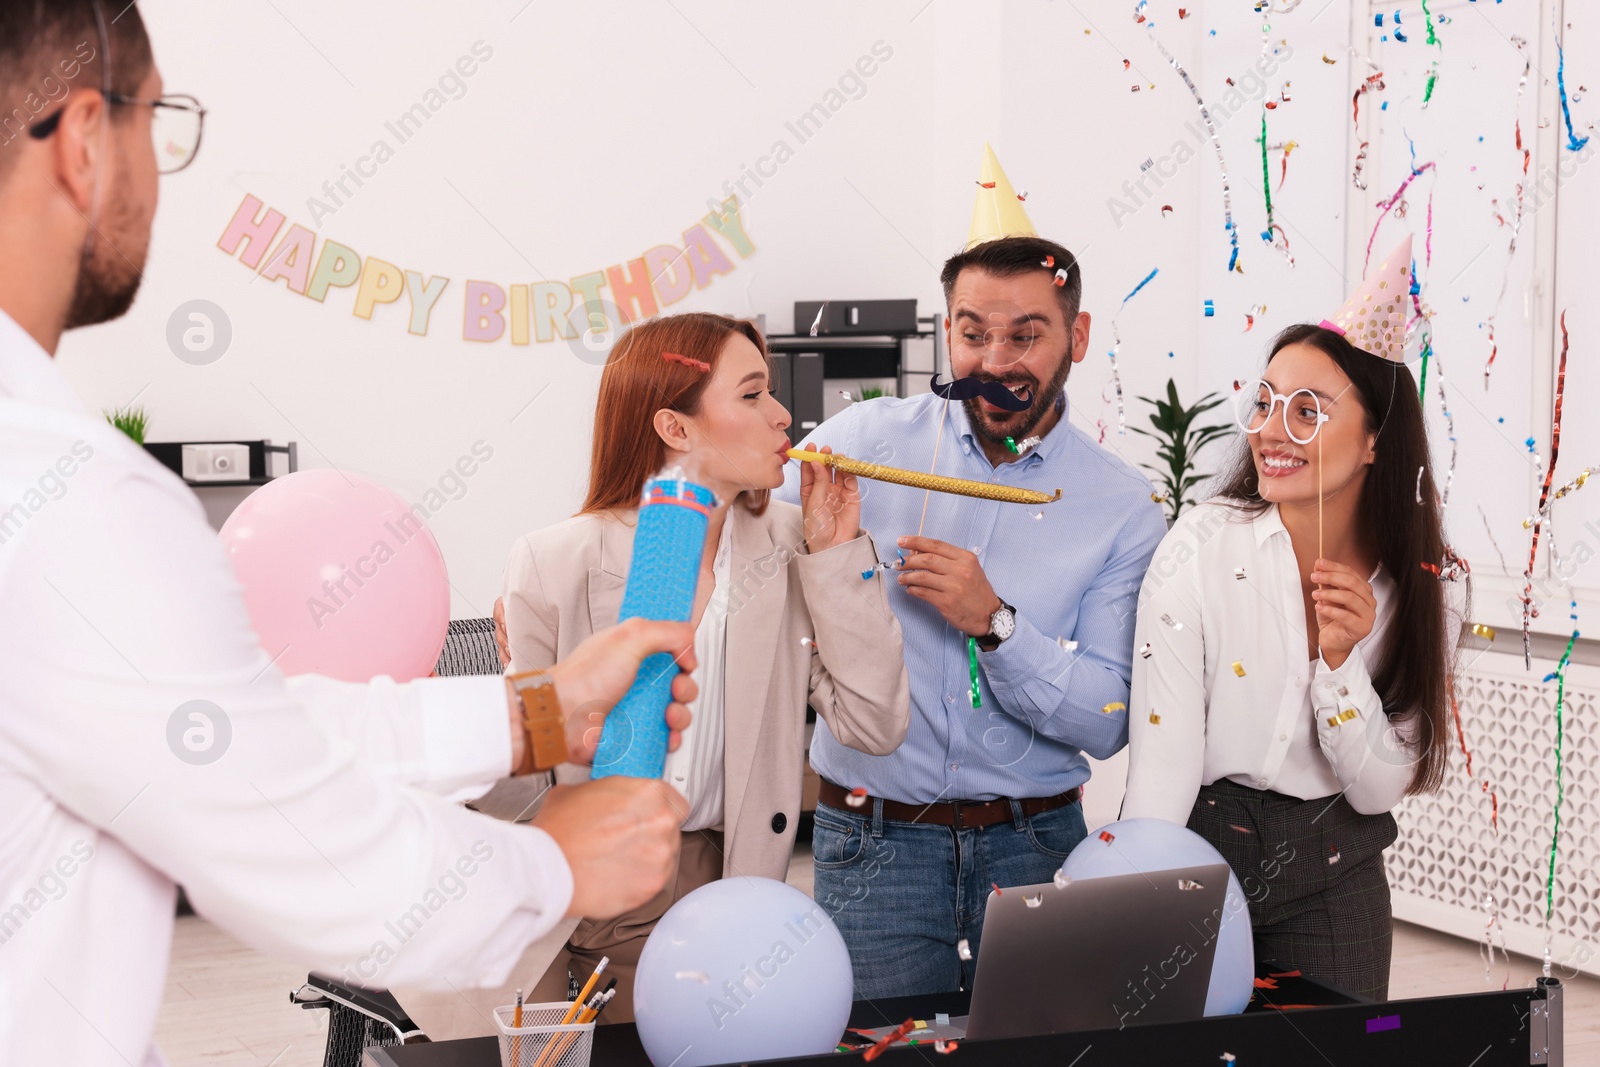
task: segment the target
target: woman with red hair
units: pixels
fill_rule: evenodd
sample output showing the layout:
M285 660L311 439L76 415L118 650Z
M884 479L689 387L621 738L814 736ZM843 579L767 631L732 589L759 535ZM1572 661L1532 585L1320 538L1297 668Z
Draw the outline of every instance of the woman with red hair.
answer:
M509 563L503 601L512 672L549 667L595 630L617 623L629 565L638 503L647 479L674 464L719 498L709 521L694 612L700 693L681 744L669 754L664 779L688 800L678 875L654 901L616 920L582 921L535 991L535 1001L564 999L567 970L583 976L605 955L619 984L607 1021L630 1020L633 966L654 923L677 898L721 876L748 875L785 879L800 811L807 703L838 741L869 754L887 755L903 740L909 721L909 695L900 630L878 573L879 553L860 524L857 481L811 463L803 473L800 507L768 499L783 480L790 416L772 394L765 342L752 323L706 313L689 313L643 322L618 340L601 375L587 496L578 515L518 540ZM587 769L568 766L558 775L564 783L586 777ZM849 902L822 901L832 911Z

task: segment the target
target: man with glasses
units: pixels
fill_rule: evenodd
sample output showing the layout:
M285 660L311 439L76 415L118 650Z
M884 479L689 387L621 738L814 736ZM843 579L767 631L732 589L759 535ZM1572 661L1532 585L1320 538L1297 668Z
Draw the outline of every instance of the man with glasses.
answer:
M0 1064L160 1065L151 1039L163 993L177 882L200 912L254 947L369 984L502 984L526 947L567 916L616 916L654 897L675 868L683 799L661 782L613 777L550 795L531 828L497 822L409 786L462 795L502 777L593 753L586 712L607 708L626 691L645 655L677 649L692 668L693 630L685 624L632 622L592 638L545 674L353 685L314 678L284 680L257 643L231 570L191 491L125 437L85 409L52 357L65 330L111 320L129 308L141 280L161 174L193 161L205 113L191 97L165 96L138 10L129 3L113 18L93 0L0 0L0 114L29 127L0 146ZM62 106L40 120L33 72L56 70L67 55L82 63ZM677 731L687 725L694 683L682 675L667 719ZM191 745L194 730L209 731L213 745Z
M941 278L947 302L946 337L954 376L1006 387L1018 400L978 395L957 403L933 394L857 403L809 434L844 453L921 471L1062 494L1057 503L1033 507L863 483L862 525L896 534L903 563L863 580L891 582L890 602L904 633L913 712L907 739L889 757L862 756L839 744L818 721L809 759L824 781L813 832L817 899L831 912L850 949L858 998L874 998L970 988L990 888L1047 882L1086 832L1079 799L1090 773L1085 754L1106 759L1126 744L1134 607L1141 579L1166 526L1146 479L1069 421L1065 379L1087 352L1091 316L1079 310L1081 269L1067 248L1029 233L983 240L946 261ZM798 497L798 477L793 470L779 496Z

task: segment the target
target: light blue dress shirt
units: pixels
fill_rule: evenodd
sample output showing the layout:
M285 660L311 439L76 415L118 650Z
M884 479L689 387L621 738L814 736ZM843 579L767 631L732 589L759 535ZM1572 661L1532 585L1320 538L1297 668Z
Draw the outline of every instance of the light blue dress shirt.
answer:
M1087 782L1090 772L1083 752L1104 759L1126 745L1135 605L1143 576L1167 525L1146 478L1069 421L1063 396L1061 419L1041 443L1017 461L992 466L974 436L963 404L925 395L858 402L812 431L801 447L826 445L846 456L908 469L1049 492L1063 490L1061 501L1028 506L939 493L928 494L923 524L924 490L861 479L862 523L893 562L897 537L918 533L975 552L996 594L1017 610L1016 631L993 652L978 652L981 708L972 705L967 640L929 604L906 594L892 569L861 580L889 582L889 601L901 624L913 706L909 731L903 744L888 756L869 756L840 745L819 719L809 755L817 773L838 784L904 803L1052 796ZM791 463L776 497L798 504L799 467ZM945 423L936 466L932 462L942 417Z

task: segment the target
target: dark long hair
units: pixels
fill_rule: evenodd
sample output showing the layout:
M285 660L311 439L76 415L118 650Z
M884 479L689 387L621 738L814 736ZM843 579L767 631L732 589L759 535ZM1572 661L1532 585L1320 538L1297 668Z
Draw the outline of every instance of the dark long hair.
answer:
M1300 324L1288 327L1275 338L1267 363L1286 346L1305 343L1327 355L1349 378L1365 410L1366 432L1376 435L1375 458L1366 475L1359 506L1363 525L1372 532L1381 563L1396 584L1391 615L1372 679L1387 715L1396 721L1419 717L1411 732L1421 746L1408 794L1431 792L1440 786L1448 763L1454 666L1442 582L1426 565L1440 566L1445 560L1446 544L1418 387L1406 365L1363 352L1339 334L1316 325ZM1259 496L1258 478L1248 442L1244 442L1219 479L1214 498L1256 516L1270 505Z

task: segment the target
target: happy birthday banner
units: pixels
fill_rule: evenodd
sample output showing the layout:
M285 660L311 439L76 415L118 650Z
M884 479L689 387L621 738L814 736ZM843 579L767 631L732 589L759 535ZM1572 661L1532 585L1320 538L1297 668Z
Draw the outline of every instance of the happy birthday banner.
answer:
M682 244L658 244L631 261L573 277L569 282L547 280L506 285L469 279L463 284L462 338L469 341L496 342L508 334L513 345L576 339L580 332L571 320L576 297L582 298L588 331L609 330L611 308L624 325L653 315L684 298L694 288L708 288L717 276L734 271L735 263L711 235L722 238L742 260L755 251L743 227L736 196L723 201L721 213L713 212L682 232ZM283 281L288 290L321 303L333 288L355 288L353 315L370 321L378 307L408 300L408 332L427 336L435 308L451 279L405 269L329 239L318 244L314 231L296 223L278 238L287 216L247 193L216 246L269 282Z

